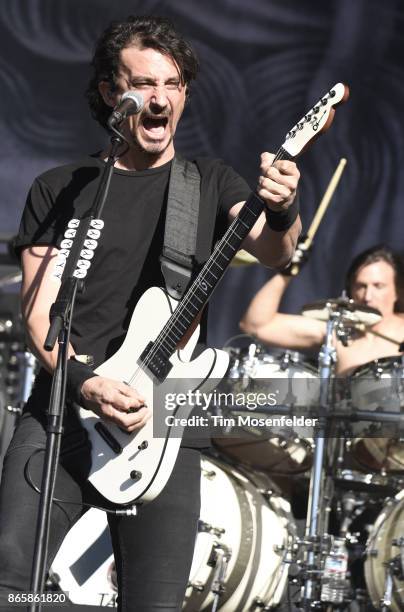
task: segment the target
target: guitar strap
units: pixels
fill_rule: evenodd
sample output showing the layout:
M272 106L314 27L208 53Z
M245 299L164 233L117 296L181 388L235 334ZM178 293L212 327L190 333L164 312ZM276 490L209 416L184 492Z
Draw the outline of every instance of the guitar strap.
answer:
M163 250L160 259L162 272L165 280L166 288L170 296L178 300L183 296L189 284L196 269L196 262L195 255L198 250L198 259L206 260L209 256L211 240L199 240L198 231L200 214L200 191L201 177L197 164L184 159L178 156L174 156L172 164L169 183ZM205 228L213 232L213 228Z

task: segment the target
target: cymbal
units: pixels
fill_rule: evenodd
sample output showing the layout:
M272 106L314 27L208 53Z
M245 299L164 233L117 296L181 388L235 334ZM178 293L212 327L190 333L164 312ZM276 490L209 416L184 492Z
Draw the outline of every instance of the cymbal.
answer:
M243 266L248 265L257 264L260 262L256 258L246 251L244 250L239 250L236 254L232 260L231 265L233 267Z
M365 325L367 327L373 326L383 318L381 314L377 309L354 302L352 299L340 298L319 301L303 306L302 311L302 315L319 320L328 321L331 312L339 312L342 318L346 322Z

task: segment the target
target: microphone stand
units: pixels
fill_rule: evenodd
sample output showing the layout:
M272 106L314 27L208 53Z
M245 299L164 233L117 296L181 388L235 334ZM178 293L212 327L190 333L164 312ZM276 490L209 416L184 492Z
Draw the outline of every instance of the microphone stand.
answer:
M77 266L80 262L79 258L85 255L84 249L88 231L93 227L102 229L103 223L100 219L108 193L115 161L119 158L118 150L126 140L115 128L111 140L111 149L106 163L101 175L99 185L91 209L82 220L71 220L68 227L73 228L78 227L75 237L73 248L68 257L63 272L61 285L55 302L50 309L50 325L44 347L47 351L52 351L57 338L58 344L57 364L53 376L48 413L47 437L36 531L35 545L31 577L31 592L36 600L28 608L29 612L41 612L44 595L46 566L48 551L50 520L62 437L66 384L66 373L71 323L76 295L84 289L83 278L87 272ZM68 229L65 235L73 235ZM97 245L96 241L93 245L93 251Z

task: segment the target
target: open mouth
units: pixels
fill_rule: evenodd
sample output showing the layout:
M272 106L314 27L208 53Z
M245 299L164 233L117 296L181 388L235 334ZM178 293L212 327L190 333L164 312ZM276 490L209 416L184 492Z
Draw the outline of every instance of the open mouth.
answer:
M154 136L162 136L168 123L168 118L161 116L147 116L143 118L142 123L144 130L148 133Z

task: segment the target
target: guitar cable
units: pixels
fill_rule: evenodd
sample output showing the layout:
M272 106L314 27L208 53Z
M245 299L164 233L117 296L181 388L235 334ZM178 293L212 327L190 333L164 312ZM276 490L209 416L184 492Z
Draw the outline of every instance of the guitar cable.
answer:
M113 509L85 502L76 502L69 500L61 499L54 497L52 499L52 503L67 504L77 506L83 506L87 508L94 508L116 516L136 516L137 512L137 507L136 505L123 509ZM42 448L37 448L29 457L24 467L24 474L26 481L33 490L40 494L41 494L41 490L33 481L29 468L29 464L35 455L46 450Z

